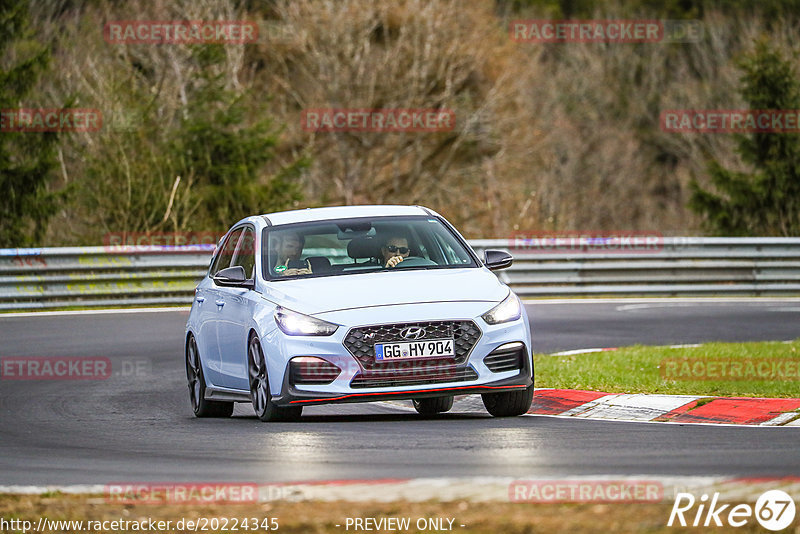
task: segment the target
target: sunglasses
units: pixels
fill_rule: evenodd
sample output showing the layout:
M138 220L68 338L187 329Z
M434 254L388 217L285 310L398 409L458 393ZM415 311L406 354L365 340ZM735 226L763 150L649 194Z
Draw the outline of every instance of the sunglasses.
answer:
M408 253L410 249L407 247L398 247L394 245L386 245L386 249L390 252L392 253L399 252L400 254L404 254Z

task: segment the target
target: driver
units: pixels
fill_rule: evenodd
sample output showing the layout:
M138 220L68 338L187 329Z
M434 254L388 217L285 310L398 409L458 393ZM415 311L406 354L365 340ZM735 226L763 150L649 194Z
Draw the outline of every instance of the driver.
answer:
M307 260L299 260L304 246L304 239L301 234L293 232L286 232L279 236L275 249L276 261L273 271L280 276L287 276L312 274L311 266Z
M410 250L407 237L396 236L387 238L381 249L384 265L388 268L393 268L409 256Z

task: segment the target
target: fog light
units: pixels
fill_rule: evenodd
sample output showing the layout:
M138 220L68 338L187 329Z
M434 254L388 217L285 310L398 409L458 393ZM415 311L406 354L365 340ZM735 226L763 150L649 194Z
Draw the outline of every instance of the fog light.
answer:
M290 384L314 384L318 385L332 383L339 375L342 370L335 365L321 358L306 356L294 357L290 362Z
M525 345L520 342L507 343L495 349L484 358L484 364L493 372L502 372L516 370L523 368L523 359L525 355Z

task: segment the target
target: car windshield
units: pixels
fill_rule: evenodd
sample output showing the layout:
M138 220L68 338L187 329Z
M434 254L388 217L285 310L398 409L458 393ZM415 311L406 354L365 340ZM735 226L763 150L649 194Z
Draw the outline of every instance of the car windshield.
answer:
M389 217L334 220L267 227L264 231L263 266L264 276L268 280L342 275L368 272L416 269L436 269L478 267L475 259L453 232L435 217L414 217Z

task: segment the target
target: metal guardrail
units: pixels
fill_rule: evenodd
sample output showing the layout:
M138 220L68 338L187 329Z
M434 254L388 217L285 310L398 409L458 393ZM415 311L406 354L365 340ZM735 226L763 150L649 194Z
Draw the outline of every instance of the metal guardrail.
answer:
M647 246L605 245L602 238L589 238L589 244L579 250L552 253L549 244L537 243L533 240L477 240L470 243L477 250L496 247L505 242L516 259L511 267L498 273L502 280L512 286L517 294L530 297L571 296L630 296L635 295L658 296L746 295L753 296L776 295L800 295L800 238L717 238L676 237L658 239Z
M644 247L613 246L599 238L592 238L573 250L557 244L534 240L475 240L470 242L477 252L490 248L508 249L516 259L510 268L496 273L522 297L596 296L793 295L800 295L800 238L665 238ZM0 249L0 310L52 309L75 306L80 307L171 304L190 304L195 285L206 273L213 246L202 245L190 247L93 247L25 249Z
M187 247L93 247L18 249L0 249L0 310L49 309L77 306L82 307L171 304L190 304L195 286L206 273L214 246L203 245Z

